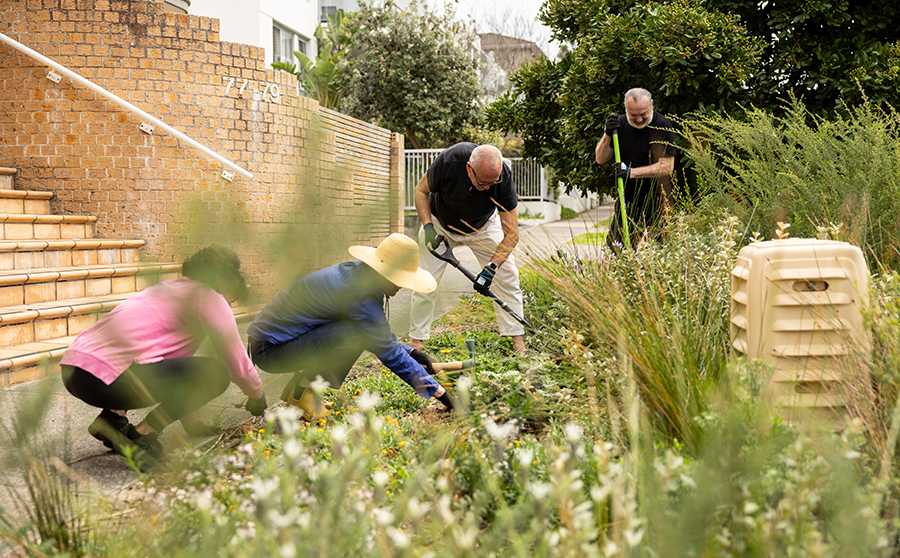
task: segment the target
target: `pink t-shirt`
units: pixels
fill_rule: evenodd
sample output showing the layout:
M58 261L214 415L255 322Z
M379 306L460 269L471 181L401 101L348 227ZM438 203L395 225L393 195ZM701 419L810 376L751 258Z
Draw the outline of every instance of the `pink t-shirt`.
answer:
M223 296L209 287L185 277L162 282L145 289L119 305L90 328L78 335L63 356L60 363L84 369L109 385L134 363L143 364L158 362L164 359L193 356L206 337L210 337L217 356L228 363L231 369L231 379L249 398L258 399L263 395L261 381L244 348L231 308Z

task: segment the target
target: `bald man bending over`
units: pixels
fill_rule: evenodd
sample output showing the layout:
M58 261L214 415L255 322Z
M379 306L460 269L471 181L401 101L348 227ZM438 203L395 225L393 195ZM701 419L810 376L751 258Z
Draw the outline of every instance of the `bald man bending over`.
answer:
M439 284L447 263L434 257L428 250L428 244L439 251L441 237L446 238L451 248L461 244L468 246L483 267L473 288L477 291L482 289L479 282L490 288L518 314L523 316L523 298L519 283L519 278L512 251L518 242L517 194L509 166L503 163L501 152L495 146L462 142L441 152L418 183L414 192L415 208L424 226L419 230L420 266L431 273ZM421 349L425 340L429 339L437 294L413 293L409 332L412 347ZM513 350L518 353L524 352L524 327L495 304L495 308L500 334L512 338Z

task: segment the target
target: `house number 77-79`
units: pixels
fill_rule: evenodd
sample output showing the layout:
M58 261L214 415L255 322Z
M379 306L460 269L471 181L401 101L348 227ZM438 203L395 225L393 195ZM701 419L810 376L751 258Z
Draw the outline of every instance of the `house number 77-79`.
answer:
M266 100L269 95L271 102L276 103L280 101L280 89L278 84L271 84L267 83L262 95L263 99ZM222 76L222 79L227 81L225 92L225 95L228 96L233 85L235 84L236 78L226 76ZM245 79L239 80L240 84L238 95L242 96L249 82L249 81Z

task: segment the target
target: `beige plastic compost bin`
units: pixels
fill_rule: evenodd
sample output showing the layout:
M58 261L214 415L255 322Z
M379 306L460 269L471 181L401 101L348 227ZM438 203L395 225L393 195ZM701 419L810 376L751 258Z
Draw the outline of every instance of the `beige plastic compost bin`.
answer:
M861 249L848 243L813 239L784 239L757 243L741 249L732 275L731 336L733 349L738 355L761 360L771 366L773 372L764 390L767 401L781 407L788 421L814 426L839 427L844 423L844 403L835 383L842 381L843 372L862 367L860 359L851 357L851 346L868 350L869 338L863 327L861 311L868 303L869 273Z

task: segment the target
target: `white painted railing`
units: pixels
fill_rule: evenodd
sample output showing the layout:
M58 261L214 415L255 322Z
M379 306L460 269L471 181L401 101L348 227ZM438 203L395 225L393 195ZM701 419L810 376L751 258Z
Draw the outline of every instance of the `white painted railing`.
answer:
M46 57L0 32L0 41L25 54L41 63L46 65L63 75L105 97L123 108L132 112L140 117L143 121L148 122L164 130L173 136L186 143L235 172L249 179L253 177L251 173L200 143L132 104L81 76L73 71ZM53 78L53 71L47 78Z
M535 160L519 158L506 158L511 164L511 169L519 198L524 201L551 201L546 172ZM442 149L421 149L417 150L405 150L405 210L414 209L414 202L413 191L416 185Z

